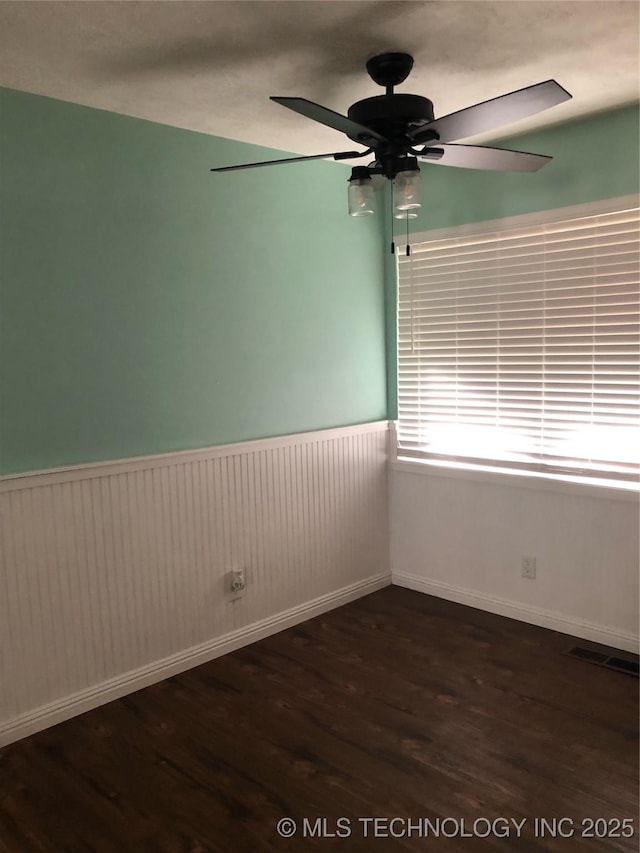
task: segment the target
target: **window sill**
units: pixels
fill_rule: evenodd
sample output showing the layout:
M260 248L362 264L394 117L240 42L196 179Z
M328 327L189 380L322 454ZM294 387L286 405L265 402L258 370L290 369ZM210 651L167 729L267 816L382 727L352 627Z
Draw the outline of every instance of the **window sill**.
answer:
M538 473L458 464L432 460L400 457L390 463L392 470L419 475L479 482L496 485L548 491L612 500L639 502L640 494L640 483L624 482L609 480L595 481L590 478Z

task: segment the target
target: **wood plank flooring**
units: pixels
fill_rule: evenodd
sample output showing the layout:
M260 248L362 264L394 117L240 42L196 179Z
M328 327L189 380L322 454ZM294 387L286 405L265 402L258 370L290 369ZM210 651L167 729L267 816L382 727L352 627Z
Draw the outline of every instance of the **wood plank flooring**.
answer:
M314 851L361 853L525 851L529 853L603 853L638 850L638 680L561 654L572 643L569 637L391 586L337 610L9 746L0 752L0 853L302 853ZM276 824L287 815L297 822L296 835L280 837ZM552 821L563 818L562 835L551 837ZM624 838L623 819L632 819L633 837ZM582 837L591 819L601 821L593 826L594 838ZM548 821L545 837L536 818Z

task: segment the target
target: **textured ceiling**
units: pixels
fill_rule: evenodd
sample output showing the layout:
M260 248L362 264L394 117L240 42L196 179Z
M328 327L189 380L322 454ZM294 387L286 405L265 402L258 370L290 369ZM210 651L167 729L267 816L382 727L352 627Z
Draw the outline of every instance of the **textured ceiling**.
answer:
M306 97L344 114L353 101L383 92L367 77L363 66L368 57L386 50L403 50L415 55L414 71L399 91L425 95L434 101L436 117L552 77L573 94L573 100L478 140L548 125L639 100L639 3L610 0L530 0L466 1L338 0L253 0L178 2L123 0L119 2L0 2L0 85L217 135L305 154L344 149L343 136L268 101L269 95Z

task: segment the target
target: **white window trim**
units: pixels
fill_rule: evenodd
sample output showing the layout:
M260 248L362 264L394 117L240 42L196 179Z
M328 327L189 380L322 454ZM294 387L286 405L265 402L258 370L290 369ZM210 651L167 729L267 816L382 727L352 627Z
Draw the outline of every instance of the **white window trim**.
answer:
M527 227L569 219L609 213L640 205L640 193L635 193L619 197L546 210L465 224L418 232L410 234L410 244L433 241L459 236L480 235L502 229ZM403 245L400 241L396 253L403 251Z
M514 469L484 468L480 466L458 466L440 461L399 458L390 462L391 470L425 476L479 482L502 486L572 495L634 502L640 509L640 485L629 483L622 484L617 481L597 481L580 478L569 478L559 475L525 472Z
M453 460L420 458L402 455L394 428L390 443L390 466L394 470L432 476L450 477L506 485L548 490L572 494L578 493L594 497L638 501L640 482L626 481L560 473L540 472L463 462ZM471 235L481 235L508 228L519 228L617 211L640 206L640 192L627 195L557 208L510 216L412 233L409 242L413 244ZM400 249L396 247L396 265L398 260Z

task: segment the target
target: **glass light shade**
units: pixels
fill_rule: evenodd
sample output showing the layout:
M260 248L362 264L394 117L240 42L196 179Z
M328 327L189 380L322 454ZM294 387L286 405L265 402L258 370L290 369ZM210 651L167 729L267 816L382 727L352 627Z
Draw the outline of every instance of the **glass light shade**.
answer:
M350 216L360 216L373 214L375 212L374 201L374 191L371 178L353 178L349 181L348 188L348 204Z
M420 171L404 171L397 173L393 183L393 201L394 217L398 219L412 218L417 218L419 209L421 206L421 180Z

